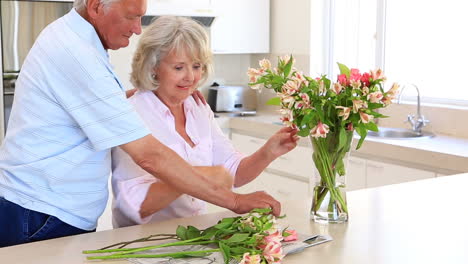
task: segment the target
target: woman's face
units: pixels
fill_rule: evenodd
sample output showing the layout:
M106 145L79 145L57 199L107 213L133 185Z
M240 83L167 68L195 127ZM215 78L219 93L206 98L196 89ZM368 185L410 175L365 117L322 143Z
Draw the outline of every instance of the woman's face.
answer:
M177 53L173 51L168 54L160 61L159 66L155 70L156 77L159 82L159 87L156 92L160 96L164 98L169 98L173 101L182 101L189 97L196 87L203 74L203 68L201 63L192 60L191 56L188 56L186 51L184 50Z

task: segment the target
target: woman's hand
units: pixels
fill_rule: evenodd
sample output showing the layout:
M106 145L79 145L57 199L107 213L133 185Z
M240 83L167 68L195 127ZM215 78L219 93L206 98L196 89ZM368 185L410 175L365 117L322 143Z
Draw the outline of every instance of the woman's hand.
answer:
M282 155L286 154L297 146L297 141L300 139L297 135L298 130L288 127L284 127L278 131L272 136L269 139L264 146L270 155L275 159Z

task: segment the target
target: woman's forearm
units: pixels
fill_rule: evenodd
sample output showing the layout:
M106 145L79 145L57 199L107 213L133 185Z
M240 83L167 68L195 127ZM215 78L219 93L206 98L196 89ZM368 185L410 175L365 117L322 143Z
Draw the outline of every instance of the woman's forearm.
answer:
M263 170L277 157L269 151L265 145L258 150L253 154L242 159L237 169L234 184L235 187L239 187L244 185L250 182L263 172Z
M144 218L153 214L165 208L180 196L181 196L181 193L172 188L168 185L163 182L159 181L152 184L149 188L145 199L141 205L139 213L141 218Z

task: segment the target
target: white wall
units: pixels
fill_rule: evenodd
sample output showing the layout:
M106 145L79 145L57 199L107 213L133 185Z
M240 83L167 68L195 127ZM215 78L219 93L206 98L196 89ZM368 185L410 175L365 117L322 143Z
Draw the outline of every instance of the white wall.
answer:
M251 67L258 67L258 61L263 58L267 58L271 60L273 64L276 64L278 56L292 54L296 61L296 68L302 71L306 74L310 74L311 40L311 8L313 0L291 0L287 1L281 0L271 0L271 15L270 36L271 54L256 54L251 56ZM259 94L257 107L259 111L268 112L274 111L279 108L270 106L265 105L266 101L274 95L271 91L264 91Z

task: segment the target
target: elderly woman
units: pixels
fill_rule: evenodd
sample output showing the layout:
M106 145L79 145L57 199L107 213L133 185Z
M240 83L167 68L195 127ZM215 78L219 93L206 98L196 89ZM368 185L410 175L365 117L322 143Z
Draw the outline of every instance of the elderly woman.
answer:
M266 144L250 156L245 156L235 150L229 140L225 137L214 119L214 115L207 105L198 106L190 94L207 79L212 67L212 57L206 32L199 24L187 18L167 16L163 16L154 21L145 31L140 40L132 64L131 82L138 91L129 100L156 138L169 147L193 166L205 171L205 175L222 186L239 187L253 180L275 159L293 149L298 139L294 130L287 128L281 129L268 140ZM135 164L129 156L118 147L112 151L113 172L112 183L114 193L113 210L113 227L119 227L201 214L205 212L205 202L178 192L163 182L150 175ZM209 169L204 166L218 166L218 169ZM226 168L232 176L224 176Z

